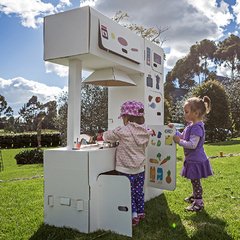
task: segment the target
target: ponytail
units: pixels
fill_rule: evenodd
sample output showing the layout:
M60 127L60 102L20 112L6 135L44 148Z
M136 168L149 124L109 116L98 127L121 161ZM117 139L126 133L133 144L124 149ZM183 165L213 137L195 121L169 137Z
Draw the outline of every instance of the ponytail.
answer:
M204 96L202 99L204 103L206 110L206 114L208 114L211 110L211 101L209 97L208 96Z

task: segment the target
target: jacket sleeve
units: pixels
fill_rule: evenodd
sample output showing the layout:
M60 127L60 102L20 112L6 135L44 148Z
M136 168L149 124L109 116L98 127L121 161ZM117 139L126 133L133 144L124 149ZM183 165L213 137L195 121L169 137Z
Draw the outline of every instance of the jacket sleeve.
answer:
M103 140L107 142L115 142L119 140L120 140L120 135L119 131L121 128L119 127L113 130L109 130L103 133Z

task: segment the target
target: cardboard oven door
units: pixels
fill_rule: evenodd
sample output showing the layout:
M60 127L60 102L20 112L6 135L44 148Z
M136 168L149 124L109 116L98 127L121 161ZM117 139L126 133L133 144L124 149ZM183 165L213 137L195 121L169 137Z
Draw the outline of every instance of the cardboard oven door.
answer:
M124 176L116 175L105 175L103 174L98 177L97 183L98 193L98 205L99 203L98 212L98 224L99 229L110 230L120 234L132 237L132 221L131 198L131 191L130 182L128 178Z
M174 190L176 187L176 145L173 140L173 136L177 130L174 128L169 128L168 126L158 125L151 125L147 126L153 130L155 135L150 137L150 141L147 150L147 167L146 182L148 186L160 189L170 190Z

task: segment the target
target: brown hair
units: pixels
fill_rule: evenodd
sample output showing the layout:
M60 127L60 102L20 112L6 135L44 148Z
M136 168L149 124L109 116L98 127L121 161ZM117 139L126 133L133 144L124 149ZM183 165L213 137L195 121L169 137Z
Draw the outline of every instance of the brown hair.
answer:
M209 97L207 96L202 97L204 98L197 97L193 97L186 100L185 105L189 105L191 110L192 111L194 112L199 111L199 117L202 117L209 113L211 109L211 101Z
M124 114L123 117L124 115L127 119L127 121L132 122L134 122L140 125L144 124L145 123L145 119L144 116L136 116ZM140 113L144 113L144 109L142 108L143 109L139 109L138 112Z

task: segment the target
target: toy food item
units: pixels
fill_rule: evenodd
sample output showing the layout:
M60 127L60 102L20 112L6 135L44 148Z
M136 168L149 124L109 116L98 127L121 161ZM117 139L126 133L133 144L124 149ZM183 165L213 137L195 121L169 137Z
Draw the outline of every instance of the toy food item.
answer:
M168 155L166 158L161 161L160 165L164 164L165 163L171 159L170 155L169 157Z
M167 183L171 183L172 180L170 174L171 176L171 171L169 169L167 172L166 181Z
M150 159L149 162L152 163L158 163L158 160L156 159Z

